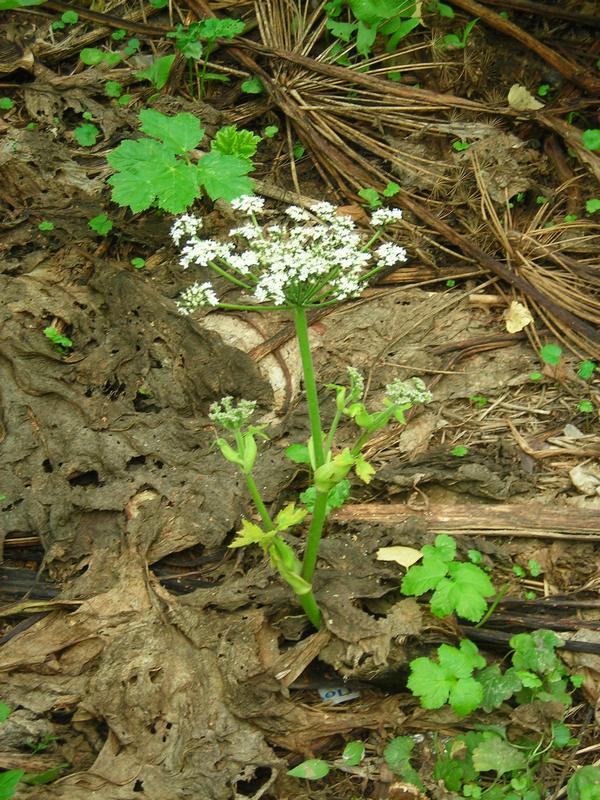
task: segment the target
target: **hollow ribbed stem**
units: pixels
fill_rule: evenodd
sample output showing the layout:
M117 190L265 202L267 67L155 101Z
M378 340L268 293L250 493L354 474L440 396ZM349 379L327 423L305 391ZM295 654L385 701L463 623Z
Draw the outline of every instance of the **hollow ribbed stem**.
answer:
M301 359L309 414L315 465L315 470L324 464L325 456L317 390L309 338L308 325L305 308L299 307L294 309L294 319L297 338ZM302 577L310 584L316 566L322 533L327 514L327 492L317 492L303 560Z

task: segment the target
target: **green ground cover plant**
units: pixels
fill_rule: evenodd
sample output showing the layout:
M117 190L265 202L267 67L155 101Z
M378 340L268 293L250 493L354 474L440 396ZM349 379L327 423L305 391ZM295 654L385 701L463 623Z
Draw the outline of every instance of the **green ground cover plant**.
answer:
M174 214L183 213L203 192L213 200L222 198L228 200L252 191L253 183L247 174L253 170L252 157L261 138L247 131L228 126L219 131L212 143L210 152L200 157L193 152L206 135L199 119L190 113L181 113L170 117L150 108L140 111L141 132L147 135L135 140L126 139L108 155L108 162L116 171L107 181L112 187L112 200L122 206L127 206L135 213L156 207Z

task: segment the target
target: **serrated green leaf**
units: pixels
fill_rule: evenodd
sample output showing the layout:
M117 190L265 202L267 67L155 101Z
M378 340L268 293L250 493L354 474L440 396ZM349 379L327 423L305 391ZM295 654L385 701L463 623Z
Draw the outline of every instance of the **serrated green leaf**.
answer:
M96 125L89 123L84 123L76 128L73 132L76 140L80 146L88 147L96 144L97 138L100 132Z
M182 213L190 206L199 194L197 170L195 166L177 160L172 152L162 143L149 139L126 140L108 155L107 160L118 172L109 178L108 182L113 188L112 199L121 206L129 206L135 214L148 208L155 202L161 208L174 214Z
M397 774L401 774L409 763L410 759L415 743L411 736L398 736L391 740L386 746L383 753L385 761L391 771Z
M561 361L562 349L558 344L550 343L543 346L540 351L540 356L543 362L549 365L554 366L558 365Z
M600 129L586 129L582 134L582 141L585 147L590 150L600 150Z
M585 380L589 380L593 375L597 368L597 366L595 362L591 360L585 360L580 363L579 369L577 374L581 379Z
M212 200L223 199L230 201L235 198L244 195L251 195L253 191L253 181L246 175L254 169L251 161L231 155L225 155L217 151L212 151L200 159L197 167L199 180L207 193Z
M455 684L450 689L448 702L457 715L462 717L466 716L479 707L483 699L483 688L474 677L468 677L466 678L459 678Z
M363 456L359 454L354 468L357 476L360 480L367 484L369 484L375 474L375 469L365 460Z
M231 39L243 32L245 28L245 23L241 20L230 18L219 18L213 17L202 20L198 26L198 32L200 37L207 40L226 39Z
M80 51L79 57L83 63L89 66L93 66L97 65L103 61L106 54L101 50L97 48L85 48Z
M114 98L119 98L122 93L122 87L120 83L116 81L108 81L105 85L105 93L107 97Z
M114 224L111 222L106 214L100 214L93 218L88 221L88 226L93 230L100 235L105 235L110 232Z
M503 702L511 697L522 688L522 683L516 671L513 667L502 673L498 663L485 668L477 674L477 679L482 686L483 690L483 696L481 704L482 709L487 713L501 706Z
M243 81L240 86L241 90L245 93L250 94L261 94L264 90L264 86L262 82L258 76L254 76L250 78Z
M422 564L410 567L402 581L401 588L402 593L406 595L416 596L420 596L429 591L436 588L447 573L448 569L448 563L438 554L433 553L424 556Z
M474 669L484 668L486 664L485 660L474 643L470 640L462 639L458 648L445 644L441 645L438 649L438 656L440 664L445 670L458 678L463 678L470 677Z
M242 521L242 529L236 533L236 538L229 544L229 548L233 549L247 546L253 544L263 545L270 542L275 533L266 533L257 525L244 518Z
M211 148L225 155L231 155L246 159L250 159L255 154L261 137L248 130L243 129L239 130L233 125L223 127L219 130L212 141Z
M474 564L466 563L453 563L448 566L449 577L442 579L437 585L430 603L432 613L437 616L444 617L456 612L459 616L473 622L479 622L487 610L487 602L485 598L494 595L494 588L489 578L485 572Z
M300 508L296 508L295 503L291 502L276 515L275 522L278 531L287 529L302 522L308 513L306 509Z
M326 509L327 514L333 509L341 507L349 497L351 485L347 478L341 481L329 491ZM313 485L300 495L300 499L306 506L309 512L313 512L316 495L316 490Z
M317 780L326 777L330 770L329 765L324 761L317 759L308 759L287 772L287 774L293 777L306 779L307 780Z
M559 662L554 649L562 645L562 641L554 632L541 629L529 634L517 634L510 639L509 644L514 651L512 659L514 667L519 670L530 670L536 673L543 674L553 671Z
M170 151L178 155L182 155L196 147L204 137L205 131L197 117L190 113L184 112L171 117L163 114L153 109L145 109L140 112L139 117L141 121L141 130L149 136L161 140Z
M523 769L527 766L527 758L524 753L500 737L491 734L473 750L473 762L475 769L479 772L495 771L499 777L511 771Z
M436 709L442 707L447 701L452 683L448 678L443 668L428 658L422 657L414 660L410 663L410 674L407 685L411 692L421 700L421 705L427 709Z
M342 760L346 766L357 766L363 759L365 751L365 744L361 741L352 741L347 743L342 754Z
M456 555L456 540L447 534L440 534L436 536L433 548L429 545L424 546L423 551L425 556L432 552L441 557L444 561L449 562L453 561Z

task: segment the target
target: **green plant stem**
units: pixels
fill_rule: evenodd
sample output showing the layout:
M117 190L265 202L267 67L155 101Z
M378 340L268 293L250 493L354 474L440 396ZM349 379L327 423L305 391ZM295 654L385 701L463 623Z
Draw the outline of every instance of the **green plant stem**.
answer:
M301 360L310 422L316 469L324 464L324 453L318 396L316 384L309 337L308 323L305 309L301 307L294 307L294 321Z
M255 481L251 474L245 474L247 486L253 501L260 515L264 525L267 531L273 531L275 527L261 496Z
M493 613L502 599L507 593L510 587L509 583L504 584L498 592L494 601L482 619L474 626L477 628L482 627L486 623Z
M317 390L309 338L308 325L305 308L297 306L294 310L294 320L298 344L301 358L310 422L315 464L315 470L325 463L325 457ZM317 492L302 565L302 576L307 582L311 582L317 560L321 538L327 514L327 504L328 492Z
M321 625L321 613L313 593L312 591L303 595L297 595L299 601L302 607L304 612L309 620L318 631Z
M330 429L325 441L324 447L326 454L330 452L332 447L335 434L343 413L343 411L338 408L335 415Z

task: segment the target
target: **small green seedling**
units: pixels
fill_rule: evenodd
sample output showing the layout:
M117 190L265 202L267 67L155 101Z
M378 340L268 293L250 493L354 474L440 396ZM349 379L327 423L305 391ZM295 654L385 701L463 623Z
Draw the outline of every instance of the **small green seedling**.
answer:
M546 97L550 94L551 88L550 84L540 84L538 87L537 92L538 96L542 97Z
M448 279L446 282L446 286L449 288L454 288L456 285L456 280L454 279Z
M158 92L166 85L173 63L176 55L172 54L154 59L150 66L144 70L139 71L135 73L136 77L140 80L146 80L150 82Z
M584 380L589 380L593 377L594 373L597 369L597 364L593 361L588 359L581 362L577 373L578 377Z
M305 146L300 142L298 141L293 144L292 152L294 160L298 161L305 155L306 151Z
M120 41L124 39L126 37L127 33L125 29L116 29L111 35L111 39L114 41Z
M458 141L453 142L452 147L455 151L460 152L468 150L470 148L470 144L471 143L460 140Z
M130 262L131 264L134 268L139 270L144 268L146 264L146 260L140 257L133 257Z
M54 326L44 328L43 333L55 346L58 351L62 354L66 354L73 348L73 341L68 337L60 333Z
M43 232L48 232L54 230L55 227L53 222L46 220L42 221L38 224L38 229Z
M269 125L264 128L263 132L263 137L269 139L274 137L278 134L279 130L278 126L274 125Z
M455 457L461 458L466 456L471 450L467 447L462 445L458 445L450 450L450 454Z
M579 402L577 406L577 410L582 413L589 414L594 413L594 407L592 401L588 400L589 399L584 399Z
M379 194L376 189L372 188L362 188L357 193L359 197L365 201L370 209L375 209L381 206L382 204Z
M173 38L176 46L190 62L204 60L199 81L199 89L200 97L204 97L204 85L207 80L228 80L227 76L217 73L207 72L208 60L219 39L225 39L230 40L241 34L245 28L245 23L239 19L210 17L186 26L178 25L175 31L167 34L168 38Z
M88 226L99 235L104 236L108 234L113 229L113 223L111 222L106 214L100 214L88 221Z
M562 349L557 343L550 343L543 346L540 351L540 357L543 363L550 366L557 366L560 364L562 356Z
M537 197L536 195L535 201L537 205L542 205L547 203L548 202L548 198L546 196L542 195L538 195Z
M463 49L466 47L470 35L479 18L475 18L468 23L460 34L446 34L442 39L442 43L445 48L459 49Z
M352 0L346 4L343 0L331 0L325 4L324 9L328 16L326 24L327 30L338 40L347 44L353 42L358 54L363 57L368 57L379 33L385 38L385 48L387 52L394 52L401 40L422 23L420 4L412 0ZM342 21L338 20L345 8L348 5L355 21Z
M0 110L10 110L15 106L14 102L11 98L7 97L0 97Z
M262 82L258 76L254 76L242 82L240 86L241 89L244 93L256 95L264 92L264 86Z
M477 407L481 408L485 407L488 403L488 398L482 395L475 394L469 397L470 402Z
M586 129L582 134L582 141L584 146L588 149L594 151L600 150L600 129Z
M585 207L588 214L594 214L600 210L600 198L591 198L586 201Z
M100 133L100 131L97 126L91 123L83 123L74 130L74 136L78 144L83 147L90 147L96 144L97 138Z
M578 215L574 214L566 214L563 219L565 223L571 223L577 221L578 217Z
M105 85L105 93L107 97L112 98L119 98L122 94L122 87L120 83L116 81L108 81Z

